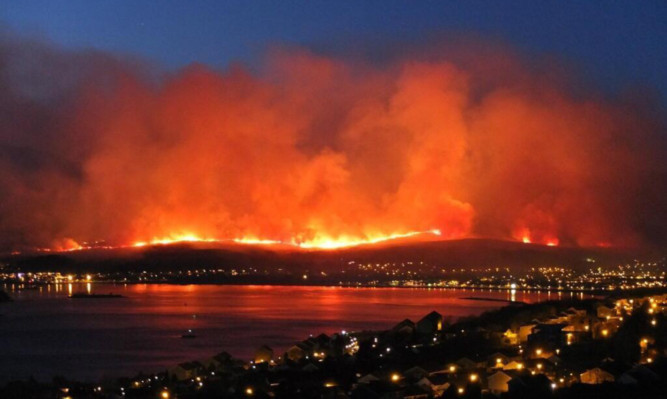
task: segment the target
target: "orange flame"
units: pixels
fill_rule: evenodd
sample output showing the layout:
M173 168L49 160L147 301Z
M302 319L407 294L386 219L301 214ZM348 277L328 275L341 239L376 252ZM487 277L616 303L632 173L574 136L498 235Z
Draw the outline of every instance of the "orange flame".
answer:
M166 245L178 243L199 242L217 242L221 240L210 238L202 238L195 234L191 233L187 233L183 234L176 234L161 238L154 238L149 241L139 241L132 244L131 246L136 247L140 247L158 245Z
M529 228L525 228L518 229L513 236L516 239L526 244L539 244L553 247L554 246L558 246L560 242L558 238L551 234L543 233L538 235L533 233Z
M232 239L233 242L241 244L254 245L275 245L282 244L282 242L278 240L274 240L254 238L249 238L245 237L247 238L238 238Z
M414 231L403 233L397 233L386 235L375 235L364 238L360 238L344 236L333 238L325 235L319 236L314 239L301 242L292 242L292 244L305 249L336 249L357 246L361 245L376 244L388 241L419 236L430 235L440 236L441 234L440 230L436 229L425 231Z
M61 245L51 248L38 248L39 252L64 252L97 249L107 249L132 247L137 248L152 246L177 244L182 243L220 243L229 242L246 245L283 245L304 249L333 250L363 245L369 245L407 238L416 237L423 239L442 236L440 229L432 229L424 231L413 231L402 233L396 233L383 235L379 234L370 235L366 237L356 237L344 235L336 237L325 235L317 235L314 239L302 240L292 239L286 241L249 237L222 239L203 237L193 233L171 234L164 237L143 241L136 241L129 245L105 246L80 245L71 239L63 241L67 246Z

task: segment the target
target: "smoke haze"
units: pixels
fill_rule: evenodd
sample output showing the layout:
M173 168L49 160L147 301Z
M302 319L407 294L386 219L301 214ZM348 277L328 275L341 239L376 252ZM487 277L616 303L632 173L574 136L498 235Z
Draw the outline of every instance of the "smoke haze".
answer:
M544 244L633 246L665 243L665 122L659 103L641 95L610 97L578 85L577 80L548 62L532 63L510 50L483 45L454 49L435 45L424 55L393 56L383 62L319 54L303 48L276 48L257 73L237 64L223 71L196 64L170 74L138 61L92 51L72 52L5 35L0 44L0 247L7 249L36 247L67 248L99 239L115 245L192 235L207 238L249 238L299 242L360 239L438 229L444 238L483 237L523 240Z

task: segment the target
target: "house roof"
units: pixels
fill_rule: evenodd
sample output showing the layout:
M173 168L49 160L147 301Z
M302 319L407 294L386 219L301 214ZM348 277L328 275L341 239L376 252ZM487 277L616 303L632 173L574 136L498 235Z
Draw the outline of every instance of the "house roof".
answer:
M652 370L645 366L640 364L633 367L633 368L626 372L637 380L643 382L648 382L657 380L660 378L659 375Z
M447 374L443 374L437 373L439 374L433 374L428 377L429 381L431 381L432 384L437 385L442 385L448 382L449 382L449 378Z
M419 378L425 376L427 376L429 373L421 367L415 366L405 371L404 374L410 377L415 378Z
M379 378L374 374L372 372L361 377L357 380L360 383L367 383L373 381L379 381Z
M500 370L492 374L487 377L487 380L494 380L499 378L507 381L511 380L513 377L508 374Z
M178 366L185 370L194 370L203 367L203 366L200 362L196 361L191 361L193 362L189 362L179 363Z
M288 349L288 352L294 350L294 349L298 349L302 351L306 352L311 348L310 345L307 344L303 342L298 342L300 343L297 343Z
M442 320L442 315L435 311L432 311L421 319L420 319L418 323L425 322L423 321L436 322Z
M501 352L495 352L487 357L487 359L494 360L500 357L505 359L509 359L509 356Z
M227 352L223 351L218 354L213 356L213 359L222 363L224 363L229 362L232 358L232 356Z
M533 332L534 333L546 332L549 333L555 333L559 332L568 325L566 323L548 324L543 324L543 323L534 327Z
M407 327L414 328L416 324L409 319L404 319L404 320L394 326L392 330L399 330L405 327Z
M589 369L580 374L582 375L581 376L588 374L605 374L609 375L613 377L613 373L611 373L605 370L600 367L595 367L590 369Z
M615 361L613 359L609 359L602 362L599 368L615 376L619 376L630 369L630 366L621 362Z
M331 338L327 335L324 333L323 333L319 335L315 338L319 343L322 343L330 341Z

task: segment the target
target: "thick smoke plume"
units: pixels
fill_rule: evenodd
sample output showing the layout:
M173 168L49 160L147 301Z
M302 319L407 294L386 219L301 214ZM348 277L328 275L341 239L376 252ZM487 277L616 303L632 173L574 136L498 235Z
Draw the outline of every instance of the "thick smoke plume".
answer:
M430 49L428 56L405 56L379 62L319 55L300 48L272 51L260 73L236 65L222 72L196 64L175 73L152 72L147 65L96 52L65 52L37 43L5 38L0 43L0 240L2 248L51 247L67 248L100 239L115 245L187 235L210 238L252 238L299 242L315 240L349 240L436 229L446 238L489 237L565 245L641 245L665 241L665 125L656 103L637 96L611 99L578 86L568 75L544 62L539 66L510 52L481 46L465 50Z

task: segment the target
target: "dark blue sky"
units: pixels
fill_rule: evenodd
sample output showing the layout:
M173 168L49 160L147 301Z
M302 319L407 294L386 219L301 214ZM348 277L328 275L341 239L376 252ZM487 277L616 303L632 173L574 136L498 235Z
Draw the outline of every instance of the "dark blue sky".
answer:
M137 54L173 68L195 61L223 67L236 60L252 64L268 45L278 43L302 44L310 46L339 45L352 41L374 41L415 40L435 34L470 32L486 37L503 40L530 53L558 54L598 78L602 85L613 88L637 84L656 86L665 98L667 90L667 1L492 1L263 1L155 1L23 0L3 2L0 6L0 23L13 32L34 37L41 37L68 48L92 48Z

